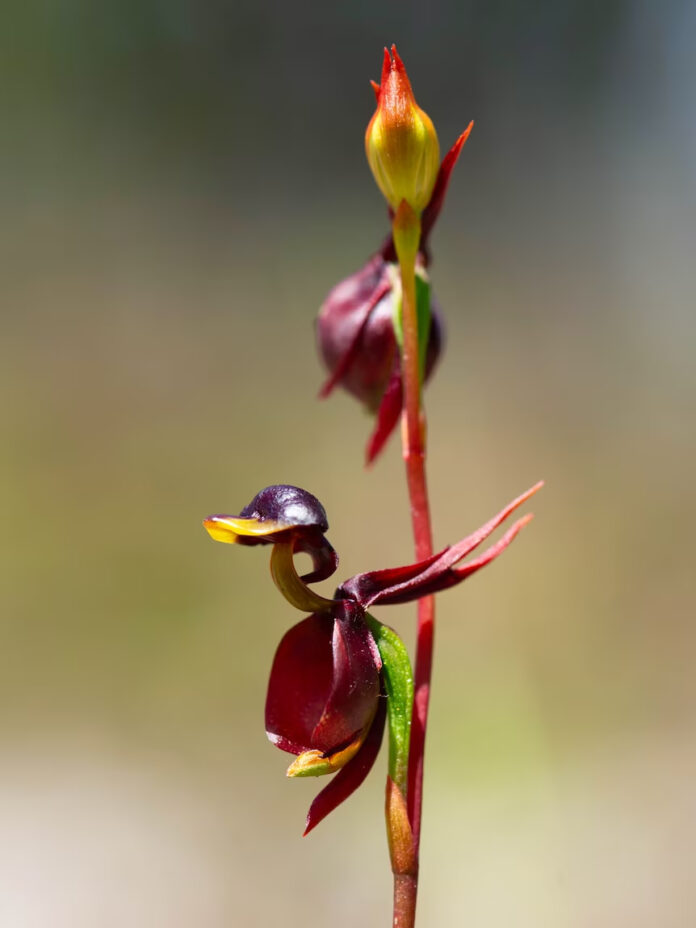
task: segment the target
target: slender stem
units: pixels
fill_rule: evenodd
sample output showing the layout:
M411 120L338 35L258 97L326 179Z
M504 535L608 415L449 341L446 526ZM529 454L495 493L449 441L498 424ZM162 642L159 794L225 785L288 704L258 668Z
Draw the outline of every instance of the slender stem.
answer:
M415 276L413 270L406 268L410 278L404 281L404 266L402 265L402 285L403 301L405 421L403 454L406 466L416 558L422 560L432 556L432 536L425 464L425 416L420 404L420 383L417 321L415 302ZM432 664L434 621L434 598L430 596L419 601L416 660L415 664L414 697L409 764L408 810L417 849L419 842L422 807L423 762Z
M402 363L404 394L402 442L417 560L427 559L432 553L432 534L425 465L426 449L426 423L421 404L421 380L415 269L415 265L420 239L420 220L404 201L394 219L394 240L400 266L402 289L402 322L403 342ZM408 815L413 834L414 861L410 873L395 874L394 891L394 928L415 925L422 805L424 754L432 663L434 623L434 598L430 596L419 601L416 660L415 665L415 690L410 741L407 800Z
M394 874L394 893L393 928L414 928L415 922L416 902L418 882L417 875L407 874Z
M424 761L425 741L429 703L434 634L434 598L430 596L418 601L418 621L415 670L414 675L414 699L410 742L408 800L408 811L413 830L417 862L420 839L422 808Z

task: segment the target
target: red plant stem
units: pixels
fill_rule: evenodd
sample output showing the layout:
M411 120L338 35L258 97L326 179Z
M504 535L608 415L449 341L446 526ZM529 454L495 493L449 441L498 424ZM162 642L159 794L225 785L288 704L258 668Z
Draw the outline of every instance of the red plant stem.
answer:
M416 295L415 264L420 238L420 220L403 202L394 220L394 240L400 265L402 288L402 365L404 388L404 405L402 443L410 502L413 532L417 560L427 559L432 553L432 534L425 465L426 447L426 430L425 415L421 407L421 380ZM408 813L414 840L414 865L410 874L395 874L394 893L394 928L414 925L418 882L419 852L422 806L424 755L432 664L434 625L434 598L430 596L419 601L416 657L414 681L414 699L410 740L407 799Z
M403 305L403 357L405 404L405 420L403 456L405 461L416 555L417 561L426 559L433 554L432 534L425 464L426 445L424 413L421 409L417 320L415 306L415 275L410 283L402 281ZM415 671L414 676L414 701L410 742L407 798L409 814L417 849L419 842L422 806L423 764L432 663L434 628L434 597L430 596L419 601Z
M418 882L417 874L394 874L394 893L393 928L414 928L415 922L416 902Z

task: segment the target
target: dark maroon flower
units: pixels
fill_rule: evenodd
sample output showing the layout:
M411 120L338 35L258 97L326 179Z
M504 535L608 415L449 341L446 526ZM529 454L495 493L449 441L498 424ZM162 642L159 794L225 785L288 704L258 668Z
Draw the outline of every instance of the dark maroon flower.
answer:
M532 516L521 517L498 542L465 564L460 562L486 539L514 511L541 487L541 482L517 498L473 534L424 561L407 566L359 574L343 582L332 599L323 598L306 585L319 578L316 571L304 578L297 577L293 560L295 551L322 552L332 548L320 533L328 528L326 513L316 497L298 488L281 485L266 488L237 516L214 515L203 521L212 538L225 542L272 543L271 571L278 588L295 607L312 614L286 632L277 650L271 671L266 704L266 728L269 739L279 748L297 756L286 772L291 777L336 774L309 807L305 835L360 785L374 764L382 739L386 714L382 659L368 623L367 609L371 606L410 602L457 584L494 560L510 543Z
M287 770L287 776L315 776L339 772L311 804L305 834L360 785L373 765L381 743L385 718L385 702L380 696L381 659L373 638L364 621L364 610L358 605L346 600L332 604L330 611L312 614L287 632L277 650L271 672L266 705L266 728L269 739L280 748L298 756Z

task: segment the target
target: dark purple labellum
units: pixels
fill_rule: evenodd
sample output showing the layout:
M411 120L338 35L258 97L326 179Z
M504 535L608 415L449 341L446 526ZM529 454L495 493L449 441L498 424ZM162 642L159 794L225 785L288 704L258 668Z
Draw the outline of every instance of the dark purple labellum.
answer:
M240 518L254 519L259 522L272 522L287 528L310 527L322 532L328 531L328 521L325 509L317 498L306 490L290 485L272 485L260 491L248 505L244 507L240 513Z
M301 579L310 582L317 582L330 576L337 568L339 558L324 534L328 529L328 520L324 508L317 498L305 490L291 485L273 485L259 492L249 504L237 515L218 514L209 516L204 522L205 527L215 540L249 546L274 544L278 542L291 542L294 551L307 553L313 560L313 570Z

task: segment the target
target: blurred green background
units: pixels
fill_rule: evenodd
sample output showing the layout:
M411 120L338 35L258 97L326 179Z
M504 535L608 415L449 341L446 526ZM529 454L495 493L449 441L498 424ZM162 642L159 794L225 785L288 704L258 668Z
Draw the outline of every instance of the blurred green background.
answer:
M369 421L348 397L315 400L323 375L313 347L313 318L329 287L362 264L386 232L385 210L361 149L384 44L397 41L421 104L435 120L443 149L475 118L434 241L433 281L447 318L448 350L429 391L430 471L437 544L456 540L541 476L548 486L533 504L538 518L500 562L440 600L425 802L420 919L424 927L682 928L696 919L694 860L694 516L696 106L693 3L570 0L295 4L177 0L10 1L0 41L3 305L0 353L2 556L0 640L0 924L5 928L159 928L331 924L339 928L389 925L391 888L382 820L384 757L363 788L308 839L299 838L316 782L284 780L287 757L268 745L262 728L265 686L274 646L297 618L269 583L266 553L212 544L200 524L210 511L237 511L266 483L295 482L318 494L328 510L342 577L412 557L402 467L396 442L370 473L361 468ZM379 612L412 643L413 609Z

